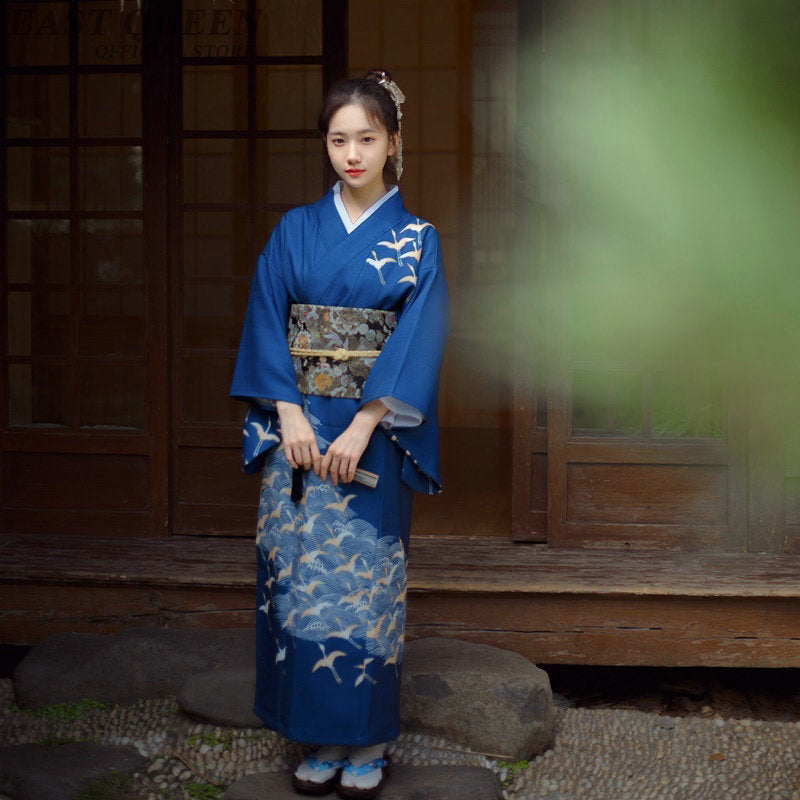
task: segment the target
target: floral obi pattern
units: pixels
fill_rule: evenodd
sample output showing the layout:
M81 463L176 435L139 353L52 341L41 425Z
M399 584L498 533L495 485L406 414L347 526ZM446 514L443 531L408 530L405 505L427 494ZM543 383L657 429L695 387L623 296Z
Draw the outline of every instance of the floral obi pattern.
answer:
M302 394L360 399L364 384L377 357L397 324L396 312L376 309L329 306L306 304L293 304L290 310L287 338L295 370L298 388Z

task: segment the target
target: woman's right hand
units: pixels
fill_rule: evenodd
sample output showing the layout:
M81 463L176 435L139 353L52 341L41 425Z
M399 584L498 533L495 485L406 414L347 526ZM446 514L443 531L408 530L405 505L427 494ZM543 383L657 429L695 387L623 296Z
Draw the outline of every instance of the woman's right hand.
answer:
M309 422L303 414L301 406L287 401L277 401L275 405L279 416L282 437L285 455L289 464L293 468L303 467L307 470L312 469L319 475L321 458L315 434Z

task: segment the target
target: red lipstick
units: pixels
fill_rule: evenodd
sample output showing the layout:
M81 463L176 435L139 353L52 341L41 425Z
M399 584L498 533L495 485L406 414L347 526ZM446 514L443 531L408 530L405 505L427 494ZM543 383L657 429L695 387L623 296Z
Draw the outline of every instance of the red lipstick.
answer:
M352 175L350 176L356 177L362 174L366 171L362 169L349 169L345 171L348 173L346 174Z

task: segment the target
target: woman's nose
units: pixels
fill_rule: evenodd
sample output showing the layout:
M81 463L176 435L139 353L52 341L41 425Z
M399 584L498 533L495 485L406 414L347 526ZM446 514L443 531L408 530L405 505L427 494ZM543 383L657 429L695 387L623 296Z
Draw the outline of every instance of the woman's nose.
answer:
M348 163L358 163L360 160L360 156L356 147L355 142L349 145L347 153L347 159Z

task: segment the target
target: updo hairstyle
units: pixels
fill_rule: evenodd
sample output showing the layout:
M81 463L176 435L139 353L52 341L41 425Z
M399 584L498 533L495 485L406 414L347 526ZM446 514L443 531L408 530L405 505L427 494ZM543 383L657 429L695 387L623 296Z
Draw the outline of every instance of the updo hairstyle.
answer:
M378 82L383 79L391 81L391 74L386 70L374 69L367 72L364 77L340 81L333 86L324 100L318 119L318 126L323 138L327 137L332 117L343 107L350 104L361 105L372 125L383 127L391 138L399 133L399 128L396 105L388 90ZM387 161L383 171L385 183L396 183L396 176L394 162L396 156L391 156Z

